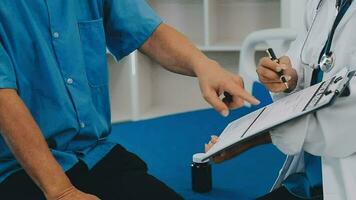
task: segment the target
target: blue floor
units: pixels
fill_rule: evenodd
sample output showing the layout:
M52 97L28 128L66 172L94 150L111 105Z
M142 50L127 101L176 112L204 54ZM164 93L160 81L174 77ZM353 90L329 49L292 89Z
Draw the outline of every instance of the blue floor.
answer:
M232 160L218 165L213 165L213 191L206 194L198 194L191 191L191 177L190 170L191 158L194 153L203 152L203 147L205 142L209 141L211 135L220 133L228 123L258 108L257 106L251 108L244 108L233 111L228 118L223 118L211 109L191 112L167 116L159 118L135 122L131 122L113 125L113 130L112 139L123 145L129 150L137 154L146 161L150 169L150 173L157 177L183 196L186 199L200 200L221 199L231 200L232 199L252 199L267 192L270 188L278 173L279 167L283 164L284 156L272 145L266 145L255 148L246 152ZM260 84L255 84L254 91L254 95L258 98L263 101L262 106L271 102L269 95Z

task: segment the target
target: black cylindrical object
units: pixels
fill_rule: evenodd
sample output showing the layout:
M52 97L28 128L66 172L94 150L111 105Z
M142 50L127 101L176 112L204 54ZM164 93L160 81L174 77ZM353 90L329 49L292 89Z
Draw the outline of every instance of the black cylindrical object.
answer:
M193 191L200 193L206 193L211 191L212 189L212 167L209 161L203 162L199 159L199 154L195 154L193 157L193 161L191 166L192 180L192 187Z

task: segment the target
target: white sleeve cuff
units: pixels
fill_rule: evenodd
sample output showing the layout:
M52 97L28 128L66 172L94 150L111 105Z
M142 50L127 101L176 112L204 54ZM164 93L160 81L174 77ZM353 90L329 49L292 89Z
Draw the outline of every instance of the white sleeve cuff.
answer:
M279 126L271 131L270 130L272 142L280 151L287 155L294 155L300 152L302 149L307 135L308 123L310 115L308 115L308 116L293 120L293 121Z

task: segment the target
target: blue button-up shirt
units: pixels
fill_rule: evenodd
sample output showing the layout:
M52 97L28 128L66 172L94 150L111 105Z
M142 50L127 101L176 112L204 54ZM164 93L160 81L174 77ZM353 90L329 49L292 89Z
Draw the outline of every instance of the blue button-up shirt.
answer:
M161 23L160 19L144 0L33 0L29 1L17 0L0 0L0 88L11 88L15 89L30 111L41 130L53 154L64 170L68 170L81 159L91 168L110 151L115 144L107 140L111 132L108 84L108 72L106 52L106 47L115 55L118 60L140 47ZM13 173L21 168L1 136L0 139L0 182Z

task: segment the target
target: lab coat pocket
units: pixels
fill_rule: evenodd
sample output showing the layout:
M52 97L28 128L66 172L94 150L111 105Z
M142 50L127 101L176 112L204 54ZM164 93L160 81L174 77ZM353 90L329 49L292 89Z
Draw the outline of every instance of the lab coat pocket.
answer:
M106 53L106 48L105 33L103 23L103 19L98 19L96 20L86 21L82 21L78 23L78 24L83 52L86 69L87 78L90 86L93 87L97 87L104 86L108 85L108 71Z

